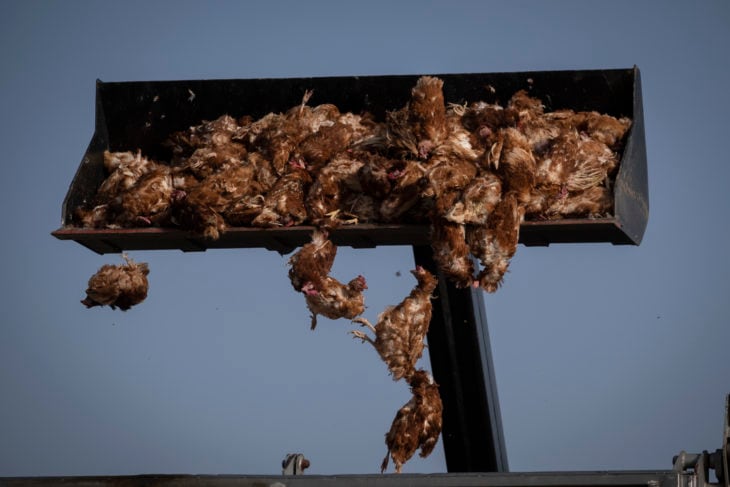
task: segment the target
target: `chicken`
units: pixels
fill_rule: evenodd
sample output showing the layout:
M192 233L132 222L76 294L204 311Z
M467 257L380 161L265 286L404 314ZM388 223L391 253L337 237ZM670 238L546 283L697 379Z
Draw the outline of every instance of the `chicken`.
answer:
M307 306L311 313L311 329L315 330L317 322L317 315L321 315L334 320L340 318L353 319L363 313L365 308L363 291L367 288L366 280L361 274L345 284L330 276L325 276L317 280L305 282L301 289L304 294Z
M356 223L357 219L348 213L343 207L343 199L347 193L361 193L362 189L358 176L358 172L363 165L361 161L353 158L347 153L342 153L320 170L307 195L306 202L310 222L315 225L323 227L333 227L343 223Z
M488 217L500 200L502 195L502 185L501 181L497 176L490 172L486 172L481 175L473 179L469 185L461 192L459 200L448 209L444 214L444 218L450 222L464 224L486 224Z
M432 222L430 239L434 259L442 273L458 287L464 288L472 285L474 280L474 267L466 241L465 226L437 218Z
M180 204L181 209L178 214L178 221L184 227L202 234L206 237L214 240L219 238L221 233L225 231L227 227L224 215L241 218L247 209L249 222L254 215L261 211L264 201L262 186L254 180L254 168L250 165L237 164L228 167L208 177L190 189Z
M504 128L516 126L518 121L518 116L515 110L505 110L502 106L495 104L490 104L483 102L475 102L464 108L461 122L470 135L470 144L477 150L481 152L487 152L496 141L496 136L499 131Z
M109 218L122 227L128 227L160 225L170 218L173 204L184 198L186 192L175 188L175 181L170 167L156 163L153 169L139 178L135 185L112 200L109 205Z
M365 278L359 275L344 285L329 274L337 252L337 247L328 238L327 230L318 229L313 232L311 241L303 246L300 250L291 256L288 262L290 266L289 277L294 289L303 293L307 306L311 312L311 329L315 329L317 322L317 314L332 319L344 318L353 319L364 312L364 296L363 292L367 287Z
M443 406L438 390L438 386L428 372L419 369L411 377L409 381L412 398L403 406L398 411L385 438L388 451L381 465L381 473L387 469L390 457L394 462L396 473L401 473L403 464L412 457L416 450L420 448L420 456L425 458L432 452L438 440L442 427L442 418Z
M477 167L470 161L456 157L434 157L429 162L429 167L425 175L423 184L424 188L421 193L421 197L434 199L436 217L444 217L464 190L474 179L477 174Z
M353 336L373 345L380 356L386 364L395 381L405 378L409 380L416 370L415 366L422 354L424 346L424 339L428 330L432 313L431 297L438 282L435 276L419 265L415 270L411 271L418 281L411 293L398 305L386 308L378 317L377 323L374 327L367 319L360 317L352 320L370 329L375 334L375 340L359 330L352 330Z
M382 219L387 222L395 221L419 203L421 191L425 181L424 177L426 170L420 163L410 160L405 160L395 164L391 167L387 177L391 180L391 188L386 198L382 200L379 210Z
M625 117L617 118L593 111L591 112L579 112L574 115L572 122L577 130L586 133L593 139L604 144L613 150L618 150L622 143L625 135L631 126L631 120Z
M305 196L312 179L302 162L290 161L291 170L279 178L265 196L262 209L259 215L252 220L252 225L262 227L292 226L301 224L306 221L308 217L305 205Z
M306 105L312 95L312 91L307 91L303 96L301 104L290 109L284 114L269 114L253 124L249 130L248 147L250 151L259 151L270 161L277 175L282 176L290 170L289 161L297 159L296 154L298 147L311 135L317 132L321 128L334 125L340 114L338 109L334 105L328 104L322 105L312 108ZM317 144L310 148L308 153L316 158L326 156L316 150ZM333 146L337 146L344 142L340 140ZM320 137L317 142L322 142Z
M172 165L185 168L201 180L231 165L238 165L245 159L247 151L242 141L247 131L247 126L242 126L232 116L224 115L214 120L205 122L200 125L191 127L186 131L174 133L168 139L164 145L171 147L173 154Z
M536 183L536 163L529 144L525 136L515 128L506 128L499 132L497 140L490 151L491 163L497 173L502 179L505 191L510 191L514 193L520 202L525 204L530 201L532 191Z
M86 291L87 297L80 302L88 308L107 305L114 309L118 306L123 312L140 303L147 297L149 268L147 263L136 263L125 254L121 254L126 264L118 265L105 264L88 280L88 287Z
M610 188L602 186L595 186L582 191L571 193L566 193L561 197L553 201L540 216L550 219L553 218L595 218L608 216L613 210L613 194Z
M306 244L297 252L290 257L288 264L290 265L289 276L292 285L296 291L301 291L305 283L311 283L316 282L328 275L332 267L337 252L337 248L331 240L329 240L327 231L316 229L312 235L311 242Z
M427 159L434 148L441 144L447 135L446 110L443 94L443 81L434 77L424 76L419 78L411 93L411 98L409 104L401 109L387 114L386 127L386 138L387 144L408 157Z
M75 219L82 227L99 228L109 227L117 229L120 225L113 221L113 214L108 207L110 203L132 189L143 176L158 167L154 161L142 156L141 151L133 152L117 152L103 151L103 162L107 175L97 191L90 208L82 206L76 208L74 213Z
M508 268L510 260L516 251L519 238L520 225L524 217L525 207L518 202L517 196L513 193L507 193L497 205L488 218L487 225L474 225L467 226L466 237L471 252L481 263L485 267L480 272L475 283L488 292L495 292L501 284L504 275Z
M353 127L339 122L330 125L322 126L317 130L304 139L295 151L314 172L326 164L338 154L346 150L349 146L354 136Z

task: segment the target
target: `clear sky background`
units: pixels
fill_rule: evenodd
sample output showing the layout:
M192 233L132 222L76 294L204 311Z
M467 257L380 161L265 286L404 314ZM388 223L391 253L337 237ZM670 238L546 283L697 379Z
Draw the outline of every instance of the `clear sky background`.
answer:
M0 201L4 216L0 286L0 476L165 473L278 473L286 452L302 452L312 461L311 473L376 473L386 449L382 438L398 408L410 397L405 384L392 382L373 350L348 337L348 322L323 320L313 333L304 301L287 282L285 257L263 249L212 251L186 254L179 251L133 252L131 257L150 263L149 299L126 313L80 305L88 279L102 264L120 262L118 255L100 256L75 243L56 240L49 233L60 226L61 203L94 130L94 80L114 81L367 75L627 68L638 64L642 74L650 189L650 219L641 247L601 244L519 248L502 289L485 297L510 470L668 469L677 452L719 448L725 395L730 392L730 289L729 226L730 1L687 1L343 2L43 1L0 1ZM384 247L371 250L340 249L333 273L345 280L361 272L368 277L366 318L401 300L414 284L410 248ZM407 462L404 472L444 472L442 442L431 457Z

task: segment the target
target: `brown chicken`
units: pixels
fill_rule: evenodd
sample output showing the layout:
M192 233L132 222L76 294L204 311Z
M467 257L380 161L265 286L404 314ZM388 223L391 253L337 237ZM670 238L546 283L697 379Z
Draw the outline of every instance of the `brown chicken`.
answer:
M288 164L293 168L284 175L280 177L265 196L262 209L259 215L252 220L252 225L262 227L292 226L301 224L306 221L308 217L305 202L306 193L312 179L302 162L292 161Z
M362 194L362 189L357 173L364 164L345 152L337 156L319 171L316 179L308 191L306 202L310 222L316 226L325 227L335 227L342 223L357 223L357 218L344 207L344 200L347 194Z
M436 217L431 226L431 245L433 252L433 257L441 272L458 287L464 288L472 285L474 281L474 267L469 248L466 242L465 225L454 223Z
M519 203L517 197L514 193L507 193L497 205L489 217L486 225L467 226L466 236L471 252L481 263L484 267L479 274L475 283L488 292L495 292L501 284L503 277L507 270L511 259L517 249L520 225L524 216L524 206Z
M387 469L390 457L394 462L396 473L401 473L403 464L408 461L420 447L420 457L426 458L432 452L437 442L442 429L442 416L443 406L438 390L438 386L428 372L419 369L411 377L409 381L412 397L397 413L388 432L385 436L385 441L388 451L381 465L381 474Z
M158 167L154 161L142 156L141 151L133 152L115 152L103 151L103 161L107 176L98 189L91 207L79 206L75 211L75 218L82 227L99 228L119 228L119 224L113 221L115 212L110 211L109 204L133 188L141 177Z
M631 126L631 120L625 117L618 118L593 111L591 112L579 112L574 115L571 121L573 126L579 131L587 134L593 139L606 145L613 150L618 150L621 146L625 135Z
M427 159L433 149L442 143L447 136L446 109L443 94L443 81L434 77L424 76L419 78L411 93L411 98L409 104L401 109L387 114L386 127L386 143L398 152L403 153L408 157L416 157L422 159Z
M326 276L315 281L308 281L304 283L301 289L304 294L307 306L311 313L311 329L315 330L317 322L317 315L321 315L334 320L340 318L353 319L363 313L365 308L363 291L367 288L366 280L362 275L358 276L345 284L330 276Z
M311 283L319 281L329 274L337 252L337 248L331 240L329 240L327 231L316 229L312 235L311 242L307 243L298 251L291 256L288 263L290 265L289 276L292 285L296 291L302 291L302 287L307 283Z
M473 147L480 152L487 152L496 141L496 135L501 129L517 125L518 120L518 116L515 110L506 110L501 106L497 104L491 104L480 101L469 104L465 107L461 119L462 124L470 134L470 142Z
M420 200L420 194L425 182L424 176L427 170L419 163L411 160L397 161L391 166L387 176L391 181L391 188L387 196L382 200L379 210L382 219L387 222L394 221L398 219L418 204Z
M502 179L505 191L512 191L520 202L526 205L530 200L532 191L536 184L536 163L529 144L525 136L518 130L514 128L506 128L499 132L497 140L490 150L490 161L497 173Z
M424 346L424 339L428 330L432 313L431 299L438 282L435 276L419 265L415 270L411 271L416 278L418 282L409 295L398 305L386 308L378 317L377 323L374 327L367 319L360 317L352 320L370 329L375 335L374 340L360 330L355 330L351 332L355 337L373 345L380 356L386 364L394 380L409 379L416 371L415 366L422 354Z
M490 172L484 172L483 174L473 179L460 195L459 200L452 205L444 214L444 218L452 223L482 225L487 223L487 219L494 209L500 200L502 195L502 185L501 181L497 176Z
M89 280L86 292L87 297L80 302L88 308L107 305L114 309L119 307L123 312L140 303L147 297L148 289L148 283L147 276L149 272L148 263L136 263L125 254L121 254L126 264L118 265L104 264Z
M353 319L364 312L364 296L363 292L367 287L365 278L359 275L345 285L328 275L332 266L338 249L328 238L326 230L315 230L312 235L312 240L289 258L289 278L295 290L303 292L307 306L311 312L311 329L315 329L317 322L317 314L332 319L344 318Z
M302 103L290 109L284 114L269 114L258 121L254 122L249 129L248 142L249 151L258 151L271 161L273 168L280 177L290 170L289 163L293 159L297 159L296 154L298 148L308 136L317 132L320 128L333 125L339 117L339 110L335 106L330 104L320 105L313 108L306 105L312 94L309 90L303 96ZM311 150L311 154L317 154L317 151Z
M184 167L199 180L205 179L212 174L224 169L228 166L240 164L246 157L247 151L242 141L248 130L247 125L240 125L232 116L224 115L214 120L205 122L200 125L191 127L186 131L178 132L171 135L164 145L171 147L173 155L171 165L179 167Z
M177 220L181 226L202 234L206 237L214 240L219 238L221 233L225 231L227 227L225 216L251 221L262 209L264 201L262 186L254 180L254 168L250 165L230 165L216 173L209 176L190 189L180 204Z
M575 131L570 131L562 134L554 141L550 149L540 161L537 166L537 177L540 185L550 185L570 191L581 191L598 185L604 182L608 176L617 166L619 161L616 154L603 143L595 140L586 135L582 135Z

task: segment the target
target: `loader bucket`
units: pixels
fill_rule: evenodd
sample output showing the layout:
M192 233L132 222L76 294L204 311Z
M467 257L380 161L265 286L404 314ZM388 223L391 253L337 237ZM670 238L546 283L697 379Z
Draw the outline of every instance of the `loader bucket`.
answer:
M189 251L222 248L262 247L285 252L308 241L312 227L306 226L271 229L232 227L215 241L175 228L93 229L73 227L73 209L91 200L104 177L103 151L137 151L157 160L169 160L171 153L161 144L170 134L226 114L236 117L249 115L256 119L270 112L283 112L300 103L306 90L314 90L311 104L333 103L343 112L371 112L377 120L383 120L386 111L398 109L408 102L411 89L421 75L389 75L305 78L199 80L175 81L96 82L96 122L95 131L63 201L61 228L51 233L61 240L73 240L99 253L119 252L125 250L179 249ZM599 112L632 119L632 126L627 137L614 186L614 213L608 218L525 221L521 227L520 242L526 245L548 245L552 243L599 242L639 245L648 220L647 167L639 69L634 67L629 69L498 73L432 74L444 80L445 102L459 104L481 100L505 104L516 91L523 89L544 102L547 111L561 109ZM372 247L378 245L422 245L428 243L428 228L422 225L394 224L361 224L341 227L331 234L335 244L357 247Z

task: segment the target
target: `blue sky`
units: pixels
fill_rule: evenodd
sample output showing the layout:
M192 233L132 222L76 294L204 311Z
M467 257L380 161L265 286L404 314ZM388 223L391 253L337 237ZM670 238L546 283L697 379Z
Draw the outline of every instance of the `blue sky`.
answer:
M85 308L79 303L89 277L102 264L120 260L116 255L100 256L75 243L58 241L49 235L60 225L61 202L94 130L94 85L97 78L107 81L326 76L626 68L637 64L642 71L650 192L650 219L641 247L601 244L519 248L502 289L485 297L510 470L665 469L679 451L713 450L720 446L724 395L730 392L728 372L730 261L727 257L730 168L728 154L730 3L721 1L322 2L6 1L0 19L0 144L5 175L0 180L0 200L6 218L0 291L0 476L165 473L278 473L284 453L301 450L312 462L311 473L375 473L385 452L383 438L397 409L409 398L404 384L392 382L372 350L347 336L347 322L322 320L316 331L310 333L308 312L286 277L286 258L263 249L225 250L188 254L177 251L134 252L131 257L151 264L148 301L127 312ZM343 278L366 272L369 284L366 317L373 319L384 306L398 302L412 288L410 248L386 247L369 250L340 249L333 273ZM407 462L404 472L445 472L441 442L432 457Z

